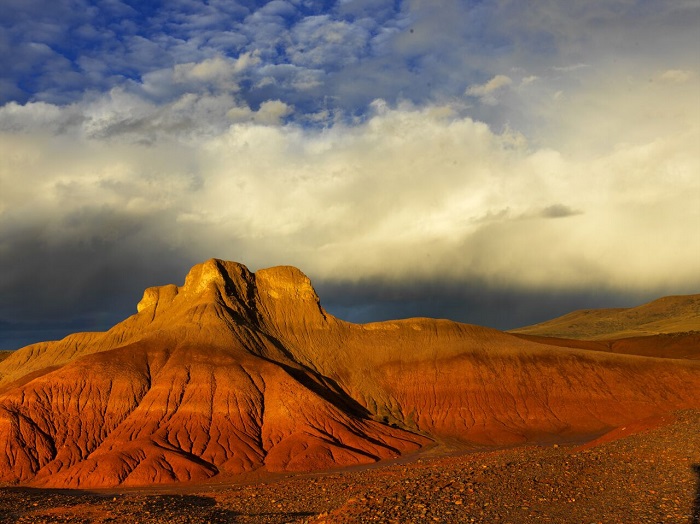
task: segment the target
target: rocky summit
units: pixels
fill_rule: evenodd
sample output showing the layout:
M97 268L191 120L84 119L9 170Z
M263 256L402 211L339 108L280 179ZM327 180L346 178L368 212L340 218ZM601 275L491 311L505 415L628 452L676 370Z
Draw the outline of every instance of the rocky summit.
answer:
M603 344L590 347L578 341L511 334L472 325L425 318L357 325L334 318L323 309L308 277L293 267L278 267L252 272L241 264L213 259L193 267L182 285L147 288L135 314L106 332L73 334L60 341L35 344L17 351L0 362L0 483L49 487L96 487L137 486L236 478L262 472L314 471L377 462L431 446L509 446L514 444L590 440L620 426L679 409L700 407L700 362L693 358L662 358L664 344L643 336L643 351L617 351Z

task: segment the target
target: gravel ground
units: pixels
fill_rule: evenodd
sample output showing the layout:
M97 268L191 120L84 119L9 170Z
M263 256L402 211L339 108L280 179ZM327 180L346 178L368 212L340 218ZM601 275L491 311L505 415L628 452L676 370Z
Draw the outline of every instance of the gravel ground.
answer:
M0 523L256 523L265 524L288 523L430 523L669 523L700 524L700 411L679 411L675 423L586 449L572 446L523 447L505 450L442 456L434 449L407 462L324 474L287 476L254 483L185 487L160 490L76 491L0 488Z

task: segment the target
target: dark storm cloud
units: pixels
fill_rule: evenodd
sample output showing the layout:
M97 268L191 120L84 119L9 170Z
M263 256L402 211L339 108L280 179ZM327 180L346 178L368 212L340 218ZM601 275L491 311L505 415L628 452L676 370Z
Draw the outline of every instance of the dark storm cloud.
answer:
M603 287L580 290L571 289L551 290L520 290L500 287L476 280L458 281L436 278L421 280L407 279L397 282L374 279L361 280L357 282L320 281L315 286L320 296L322 305L332 314L344 320L359 323L417 317L442 318L504 330L525 326L551 319L576 309L618 307L631 307L659 297L652 292L634 292L624 293Z
M88 209L64 217L57 229L66 231L65 238L57 238L55 233L39 225L29 227L19 224L12 228L4 224L0 239L0 294L3 298L0 308L0 348L13 349L29 343L63 336L73 331L105 330L135 312L135 307L146 287L171 283L181 283L189 267L198 261L185 251L166 244L159 239L159 221L173 221L173 216L150 216L147 224L118 211L101 209Z
M582 214L582 211L574 209L568 206L561 204L555 204L546 207L540 212L540 216L546 218L562 218Z

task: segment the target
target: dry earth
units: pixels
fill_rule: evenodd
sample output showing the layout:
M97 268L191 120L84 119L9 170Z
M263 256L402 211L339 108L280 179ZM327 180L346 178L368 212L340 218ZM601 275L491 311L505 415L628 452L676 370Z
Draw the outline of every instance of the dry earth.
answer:
M667 523L697 524L700 520L700 431L700 411L687 410L618 430L588 445L530 446L486 452L457 453L435 448L391 464L320 474L301 474L262 478L254 482L153 489L71 491L16 488L0 489L0 523L113 523L130 522L146 524L211 523L363 523L367 522L412 523L436 522L445 523Z

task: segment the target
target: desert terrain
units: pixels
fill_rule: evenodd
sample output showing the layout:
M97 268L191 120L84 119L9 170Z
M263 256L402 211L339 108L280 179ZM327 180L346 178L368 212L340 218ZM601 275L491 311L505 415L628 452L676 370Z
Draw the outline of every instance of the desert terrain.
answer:
M552 320L531 326L510 331L516 333L584 340L608 340L665 334L700 333L700 295L685 295L664 297L636 307L586 310L575 311Z
M359 325L336 319L324 310L308 278L293 267L276 267L253 273L240 264L213 259L192 268L183 285L147 288L135 314L104 333L81 333L20 349L0 362L0 522L699 522L698 468L700 464L700 296L667 297L636 308L579 312L510 333L443 320L414 319Z

